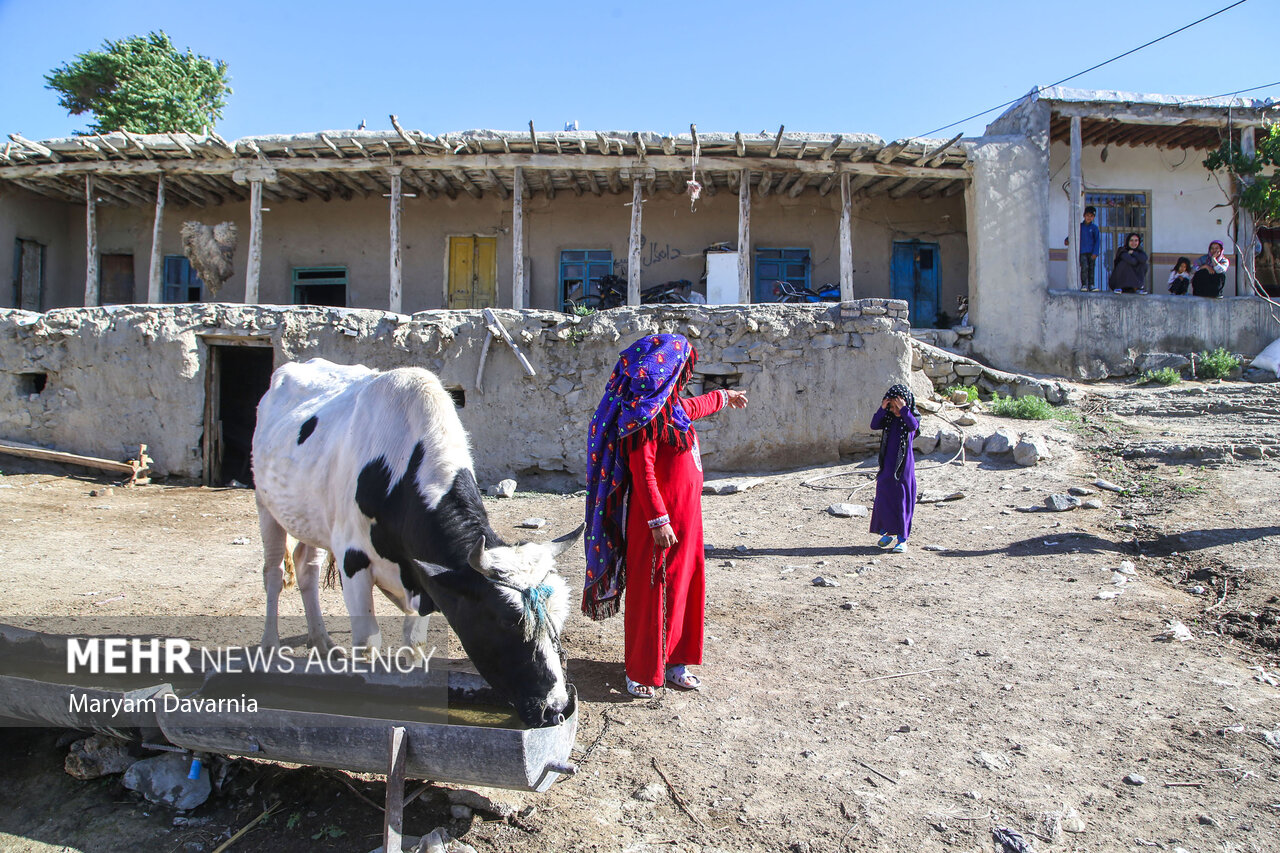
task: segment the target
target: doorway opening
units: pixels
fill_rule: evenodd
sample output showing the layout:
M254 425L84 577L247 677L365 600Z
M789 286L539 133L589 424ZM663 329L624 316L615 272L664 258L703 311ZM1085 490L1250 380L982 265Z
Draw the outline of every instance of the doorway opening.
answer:
M203 450L204 454L204 481L207 485L222 486L237 484L251 487L253 483L251 460L252 437L256 426L256 411L259 400L268 389L274 365L274 351L269 340L248 339L231 343L208 342Z
M115 305L134 304L135 298L134 256L130 254L104 254L100 257L99 280L100 288L99 305Z

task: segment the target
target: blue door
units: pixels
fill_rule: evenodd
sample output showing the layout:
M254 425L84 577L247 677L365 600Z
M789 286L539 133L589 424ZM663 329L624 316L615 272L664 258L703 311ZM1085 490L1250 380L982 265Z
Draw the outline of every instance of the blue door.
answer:
M932 328L937 320L939 309L939 248L937 243L926 243L914 241L894 242L891 275L892 298L904 300L909 304L911 326L917 328Z

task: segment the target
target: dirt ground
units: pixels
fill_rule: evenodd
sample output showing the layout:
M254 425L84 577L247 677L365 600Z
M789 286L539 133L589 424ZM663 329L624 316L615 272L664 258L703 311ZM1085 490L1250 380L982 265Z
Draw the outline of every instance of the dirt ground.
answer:
M417 835L442 825L480 851L990 851L993 828L1016 829L1037 851L1276 851L1280 846L1280 690L1266 681L1280 666L1280 520L1280 385L1235 382L1145 389L1116 383L1081 389L1082 423L1008 421L981 413L975 431L1000 425L1049 435L1054 458L1031 469L1005 462L919 458L920 490L963 498L919 505L909 554L879 552L863 518L833 518L828 505L870 502L874 461L762 476L748 492L704 497L709 597L704 690L638 701L622 692L622 620L592 623L574 613L564 637L581 702L576 775L543 794L493 794L526 812L515 821L451 820L444 787L433 788L406 811L406 832ZM7 573L0 623L65 633L171 632L201 641L249 644L260 637L263 595L252 493L161 484L90 497L107 482L22 468L0 458L0 556ZM68 738L62 731L8 729L0 734L0 849L7 851L210 851L277 800L281 810L235 843L232 851L368 851L377 846L381 814L351 791L381 801L379 778L238 760L222 793L184 817L136 799L115 777L82 783L61 772ZM520 492L513 500L485 500L497 531L515 540L530 535L514 526L531 515L549 519L543 538L575 526L583 509L581 496ZM1019 511L1100 477L1125 487L1092 495L1104 507L1057 513ZM328 625L338 641L349 637L339 592L324 593ZM291 592L282 598L283 636L302 634L301 602ZM1170 619L1190 627L1189 642L1156 641ZM581 551L561 564L572 585L581 588ZM1121 561L1132 561L1137 573L1117 586Z

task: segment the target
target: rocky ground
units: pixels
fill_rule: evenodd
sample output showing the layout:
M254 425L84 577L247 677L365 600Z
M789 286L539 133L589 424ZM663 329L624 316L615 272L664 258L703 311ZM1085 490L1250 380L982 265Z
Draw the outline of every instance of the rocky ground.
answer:
M441 825L479 851L992 850L994 830L1015 830L1037 851L1266 851L1280 849L1280 601L1277 597L1280 385L1233 382L1160 388L1102 384L1076 392L1078 421L1024 422L980 414L964 430L972 450L998 427L1034 437L1050 457L1023 468L1007 454L950 459L956 441L919 460L920 489L929 502L919 505L909 554L879 552L861 517L838 518L831 504L869 505L873 461L734 480L739 491L704 497L709 592L705 689L641 702L622 692L621 622L571 619L564 636L581 702L576 775L540 795L485 791L515 815L500 821L484 810L454 818L449 786L433 786L407 809L406 830L417 835ZM89 496L105 483L7 467L0 481L0 556L8 572L0 622L52 632L172 632L198 640L246 643L258 638L262 600L252 493L166 485ZM82 782L62 772L71 736L60 731L0 730L0 850L210 851L274 803L276 810L230 848L235 851L367 851L377 846L382 787L377 777L235 760L219 793L182 816L125 791L118 775ZM497 529L517 539L527 516L549 519L539 537L556 535L578 521L581 497L521 493L487 502ZM1039 510L1074 487L1099 508ZM326 592L325 608L334 637L345 638L341 598ZM291 594L281 604L293 631L301 629L301 605ZM581 555L563 563L572 584L581 584ZM1186 626L1186 641L1160 639L1178 623ZM931 415L927 430L954 429Z

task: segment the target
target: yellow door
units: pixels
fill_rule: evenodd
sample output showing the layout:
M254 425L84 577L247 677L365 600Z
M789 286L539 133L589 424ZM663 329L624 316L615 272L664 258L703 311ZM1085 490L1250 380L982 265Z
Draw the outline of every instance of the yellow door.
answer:
M449 237L449 266L448 307L455 309L475 309L496 306L496 276L497 237L458 237Z

